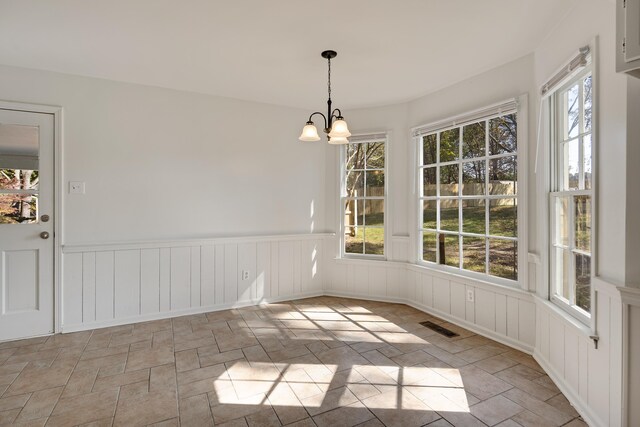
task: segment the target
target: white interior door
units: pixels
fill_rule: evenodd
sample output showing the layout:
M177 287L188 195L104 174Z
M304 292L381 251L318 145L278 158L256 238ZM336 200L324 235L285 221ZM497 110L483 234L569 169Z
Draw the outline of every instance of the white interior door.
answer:
M54 329L54 169L54 115L48 114L0 109L0 341L52 333Z

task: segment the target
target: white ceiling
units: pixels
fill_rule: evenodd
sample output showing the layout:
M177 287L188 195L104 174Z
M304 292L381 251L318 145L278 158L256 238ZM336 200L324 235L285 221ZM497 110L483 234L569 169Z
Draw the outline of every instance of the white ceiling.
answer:
M321 109L326 99L326 62L319 56L322 49L338 50L338 56L333 62L333 98L337 106L349 108L383 105L413 99L532 52L556 24L579 0L331 0L315 2L304 0L20 0L0 0L0 63L211 94L282 105Z

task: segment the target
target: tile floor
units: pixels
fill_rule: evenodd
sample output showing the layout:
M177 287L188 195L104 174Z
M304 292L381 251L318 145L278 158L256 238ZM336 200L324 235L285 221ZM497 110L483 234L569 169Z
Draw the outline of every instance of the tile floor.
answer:
M404 305L328 297L303 300L238 309L48 337L0 343L0 425L57 426L132 426L137 425L178 426L226 425L231 426L384 426L586 426L535 360L529 356ZM418 324L429 319L459 333L459 337L448 339Z

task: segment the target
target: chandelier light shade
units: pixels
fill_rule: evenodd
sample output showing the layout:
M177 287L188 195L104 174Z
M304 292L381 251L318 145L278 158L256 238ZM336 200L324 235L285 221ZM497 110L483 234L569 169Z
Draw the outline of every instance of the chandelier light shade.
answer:
M304 127L300 136L298 140L308 142L318 141L321 139L318 134L317 129L313 123L313 122L309 121Z
M307 142L320 140L316 126L312 120L313 116L318 115L322 116L324 123L324 131L328 136L328 143L334 145L349 144L348 137L352 135L349 131L348 126L341 112L338 108L332 110L331 89L331 60L337 56L336 52L332 50L322 51L321 56L328 60L328 88L327 115L320 112L315 112L311 114L300 135L299 140Z

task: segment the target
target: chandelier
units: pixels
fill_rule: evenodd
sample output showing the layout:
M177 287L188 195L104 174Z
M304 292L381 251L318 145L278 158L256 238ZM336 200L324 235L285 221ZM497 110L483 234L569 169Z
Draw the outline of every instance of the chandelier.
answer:
M351 134L348 129L347 124L342 115L341 111L337 108L332 111L331 90L331 60L337 56L337 52L332 50L322 51L321 56L328 60L328 89L327 112L326 116L320 112L315 112L311 114L303 129L302 133L299 138L300 141L316 141L320 140L317 129L312 121L313 115L321 115L324 121L324 132L328 134L328 143L336 145L349 143L348 138Z

